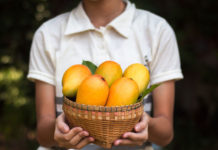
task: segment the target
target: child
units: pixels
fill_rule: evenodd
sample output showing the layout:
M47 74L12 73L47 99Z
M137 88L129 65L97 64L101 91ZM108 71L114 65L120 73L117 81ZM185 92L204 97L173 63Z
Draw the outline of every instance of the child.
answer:
M82 0L78 6L70 12L60 15L44 23L35 33L31 49L28 78L35 81L36 93L37 134L38 143L43 146L38 149L60 149L60 147L75 149L80 149L80 148L92 150L101 148L91 143L96 139L90 137L88 132L79 127L70 128L65 121L65 117L62 111L62 105L63 99L61 82L64 71L73 64L79 64L84 60L88 60L98 65L107 60L112 60L118 62L121 66L123 70L132 63L141 63L147 66L150 71L150 84L162 83L159 87L155 89L152 94L153 98L153 118L149 114L151 101L146 99L146 111L142 116L140 122L134 127L134 131L125 133L121 138L116 140L112 149L128 149L128 146L134 146L130 149L141 149L146 147L148 141L163 146L169 144L173 138L173 120L174 98L174 90L175 80L183 78L180 67L179 53L174 33L172 29L164 19L147 11L135 8L135 5L126 0Z

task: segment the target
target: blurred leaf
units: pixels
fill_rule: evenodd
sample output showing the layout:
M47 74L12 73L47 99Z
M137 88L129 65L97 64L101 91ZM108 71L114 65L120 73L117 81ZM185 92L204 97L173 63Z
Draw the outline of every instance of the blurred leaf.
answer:
M144 91L143 92L141 96L139 101L143 100L143 99L147 94L151 93L154 89L160 85L161 84L155 84L153 85L149 88Z
M85 61L83 60L82 64L88 67L92 73L93 74L94 74L97 68L97 66L91 62L89 61Z

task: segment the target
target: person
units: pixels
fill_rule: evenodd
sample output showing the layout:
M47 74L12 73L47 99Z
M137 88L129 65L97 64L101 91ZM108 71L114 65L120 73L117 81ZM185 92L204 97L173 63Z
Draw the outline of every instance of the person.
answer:
M28 78L35 82L36 111L37 119L37 139L40 145L39 150L54 149L86 149L90 150L95 149L104 149L92 144L95 139L89 136L89 133L80 127L69 128L64 114L62 108L63 98L61 80L65 70L74 64L81 64L83 60L88 60L98 65L107 60L113 60L120 64L123 70L132 63L141 63L147 66L150 72L150 85L161 83L152 93L153 101L149 98L145 100L145 111L140 120L134 128L134 131L125 133L121 138L114 141L112 149L141 149L146 147L148 141L156 144L162 146L169 144L173 138L173 120L175 81L183 78L180 63L179 53L174 31L165 19L148 11L136 8L134 4L127 0L83 0L70 12L64 13L45 22L35 32L31 48ZM153 114L149 113L153 107Z

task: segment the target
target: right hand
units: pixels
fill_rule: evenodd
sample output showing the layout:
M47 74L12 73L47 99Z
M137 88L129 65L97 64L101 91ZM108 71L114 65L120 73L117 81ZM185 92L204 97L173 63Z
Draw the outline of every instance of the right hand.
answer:
M65 116L63 112L62 114L57 117L56 122L54 136L54 140L57 142L58 146L70 149L70 148L79 149L83 148L85 146L90 143L94 141L94 138L89 136L89 134L86 130L85 132L81 127L75 127L71 129L69 127L66 123L65 120Z

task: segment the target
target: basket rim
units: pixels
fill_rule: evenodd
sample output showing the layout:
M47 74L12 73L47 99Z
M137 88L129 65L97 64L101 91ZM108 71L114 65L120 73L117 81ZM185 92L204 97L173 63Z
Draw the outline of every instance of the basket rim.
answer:
M144 100L142 100L134 104L121 106L99 106L93 105L79 104L75 102L72 101L65 96L64 97L63 104L67 105L73 108L83 110L90 111L107 112L122 112L134 110L142 106L143 104L144 106Z

